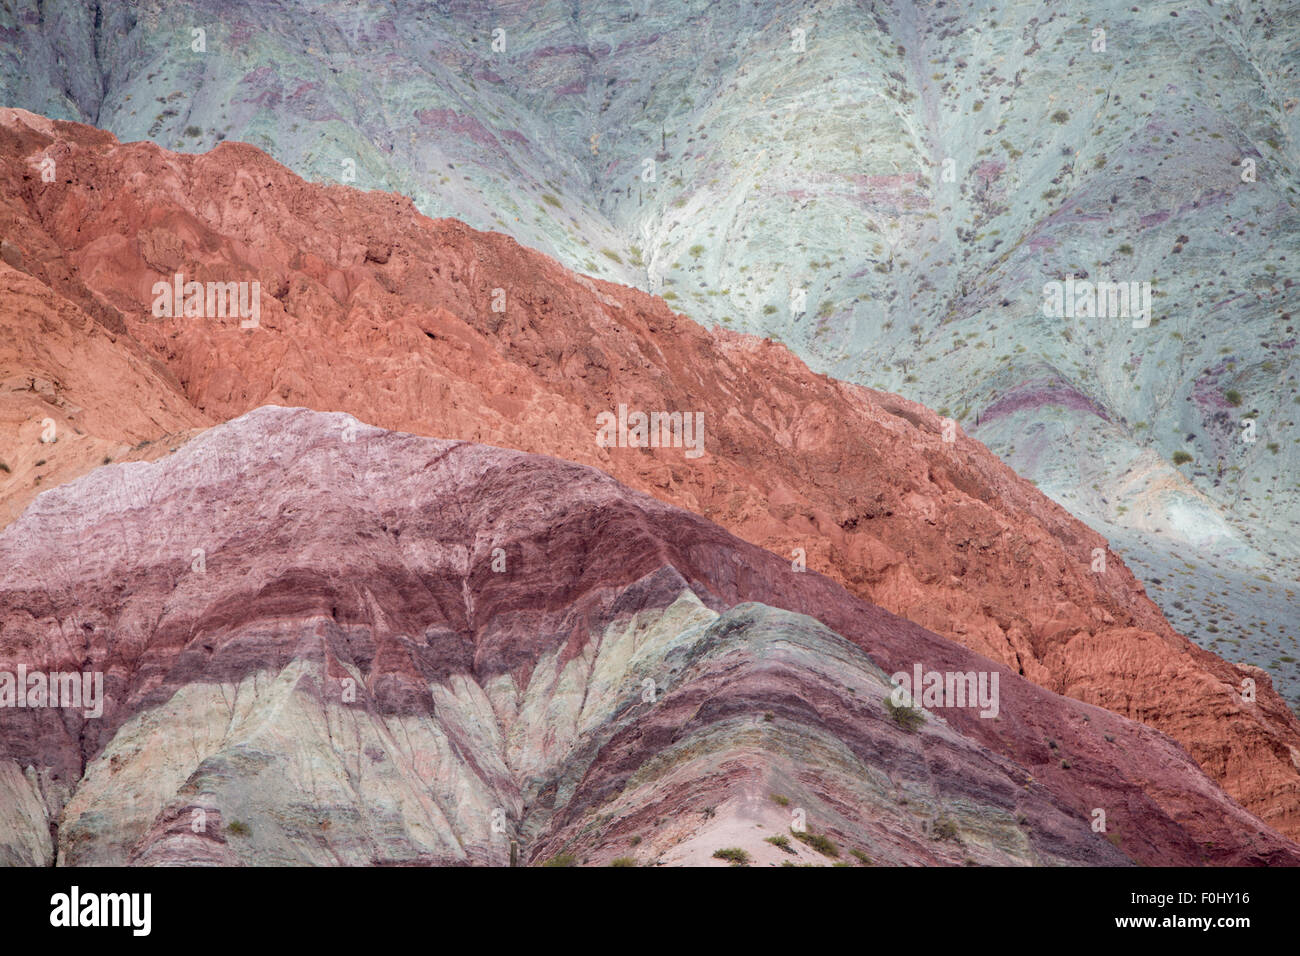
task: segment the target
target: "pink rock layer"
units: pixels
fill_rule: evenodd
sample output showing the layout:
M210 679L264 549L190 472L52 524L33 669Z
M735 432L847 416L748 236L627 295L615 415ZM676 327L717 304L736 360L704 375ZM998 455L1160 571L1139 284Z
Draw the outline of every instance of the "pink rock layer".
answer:
M107 699L100 719L56 708L0 711L0 764L17 763L51 801L62 862L236 862L285 851L310 819L312 844L338 854L355 808L265 807L275 783L258 772L306 744L312 723L280 724L302 704L337 699L337 681L359 677L355 709L386 724L398 743L433 720L473 782L510 808L528 862L565 852L597 860L631 852L633 834L672 858L717 808L766 791L782 773L823 836L896 863L1006 862L998 820L1023 830L1023 862L1186 864L1297 864L1300 848L1241 809L1169 736L1103 709L1046 691L1010 669L851 595L838 584L739 539L704 519L627 488L600 471L553 458L359 427L345 416L268 406L212 429L161 461L108 466L41 495L0 537L0 667L103 672ZM549 697L531 749L509 746L530 707L496 704L497 715L467 719L446 690L461 684L517 691L577 666L585 712L602 693L592 647L638 616L654 622L685 595L710 617L695 629L676 627L651 668L663 695L648 703L629 657L614 673L608 715L565 744L559 692ZM204 688L228 687L218 722L227 736L250 703L303 663L281 702L257 718L255 742L204 759L126 844L104 821L122 804L137 765L189 747L180 718ZM971 707L937 708L915 732L889 718L885 675L917 664L938 671L998 673L999 715L990 720ZM230 780L250 780L251 836L187 825L196 806L229 821ZM886 796L909 794L962 824L920 839L893 817L908 800L871 798L881 788ZM345 723L322 706L332 754L365 765L389 759L383 748L359 746ZM367 862L449 862L395 839L367 849ZM505 862L503 846L460 832L465 862ZM348 775L361 800L378 792L358 767ZM434 758L414 747L397 751L413 763ZM1098 808L1108 815L1105 834L1091 828ZM435 771L422 786L436 787L447 771ZM308 769L324 776L319 753ZM153 738L139 728L160 721Z

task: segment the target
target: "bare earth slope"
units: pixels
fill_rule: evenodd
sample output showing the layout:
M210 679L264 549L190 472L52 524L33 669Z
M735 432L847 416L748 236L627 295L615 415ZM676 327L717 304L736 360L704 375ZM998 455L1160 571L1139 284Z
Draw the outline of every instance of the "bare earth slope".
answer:
M173 375L181 392L201 414L220 421L270 402L346 411L382 427L510 446L596 465L630 486L708 517L747 540L782 555L804 548L810 564L862 597L990 657L1053 692L1093 703L1170 733L1234 798L1282 833L1300 834L1300 725L1261 672L1228 664L1174 632L1117 556L1094 572L1094 552L1107 544L962 433L945 443L935 414L903 399L813 374L784 348L753 338L700 328L648 294L576 275L505 237L421 217L403 197L308 185L252 147L225 143L204 156L175 155L148 144L120 145L99 131L7 110L0 125L0 206L23 261L57 253L93 295L116 311L131 336ZM261 281L261 326L240 331L237 319L151 318L152 284L177 272L202 281ZM595 441L596 415L620 404L646 411L698 411L705 416L705 455L691 460L679 449L600 448ZM36 166L45 155L57 157L57 181L42 184ZM1242 700L1246 679L1259 682L1256 701Z
M306 178L406 193L423 213L502 231L578 270L665 294L696 321L779 338L818 371L907 396L948 414L1068 511L1108 537L1179 631L1206 649L1266 668L1283 696L1300 709L1300 639L1294 631L1300 564L1300 376L1295 319L1300 293L1300 2L1296 0L1104 0L1051 4L948 0L861 3L551 0L485 5L411 0L165 0L106 4L67 0L23 0L0 6L0 101L184 152L208 150L223 140L252 142ZM1069 275L1151 283L1151 324L1136 329L1123 318L1045 317L1043 285Z
M11 218L7 204L0 212L0 299L0 427L5 438L0 454L0 521L11 521L45 484L66 481L107 460L154 458L196 429L212 424L212 419L193 408L163 364L146 353L126 331L118 311L107 307L82 285L58 249L37 233L23 236L25 256L15 241L25 227Z
M549 457L382 431L343 415L267 406L210 430L159 462L112 465L45 493L0 535L0 668L102 671L106 701L98 720L71 709L6 710L0 732L0 858L12 863L275 863L358 864L483 863L540 862L563 852L596 864L627 855L647 863L706 862L722 847L741 847L761 863L828 860L791 840L793 853L766 842L804 814L809 830L885 864L1300 864L1300 849L1243 811L1167 736L1101 709L1052 694L958 645L872 606L693 515L626 488L601 472ZM891 719L884 703L891 673L919 662L927 669L999 673L999 715L983 719L974 708L936 708L913 730Z

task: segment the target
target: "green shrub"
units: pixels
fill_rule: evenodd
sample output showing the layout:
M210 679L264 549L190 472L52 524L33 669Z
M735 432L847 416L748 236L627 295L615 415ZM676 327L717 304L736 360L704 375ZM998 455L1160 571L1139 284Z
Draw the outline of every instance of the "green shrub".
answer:
M790 843L788 837L781 835L766 837L765 841L777 847L785 852L792 854L796 852Z
M825 856L834 858L839 856L839 849L835 843L824 835L814 833L810 831L797 831L791 830L792 835L799 840Z
M923 710L903 705L895 705L891 697L885 697L884 702L885 709L898 726L909 732L913 732L925 722L925 716Z
M934 840L957 840L959 831L956 822L949 818L945 817L937 820L932 831Z
M728 860L732 866L745 866L749 865L750 857L746 851L740 848L731 847L716 850L712 855L715 858Z
M233 820L227 825L226 829L232 836L247 837L251 835L251 828L247 824L237 820Z
M1172 460L1175 465L1180 465L1192 462L1194 460L1192 455L1185 451L1180 449L1173 453Z
M573 867L577 865L577 859L573 854L567 853L559 853L543 863L543 867Z
M625 857L614 858L609 864L610 867L636 867L638 862L632 857Z

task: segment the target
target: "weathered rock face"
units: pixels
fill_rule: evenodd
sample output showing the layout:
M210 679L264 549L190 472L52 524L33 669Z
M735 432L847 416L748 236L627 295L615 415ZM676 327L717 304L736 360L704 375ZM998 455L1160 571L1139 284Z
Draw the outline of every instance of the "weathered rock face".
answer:
M738 846L760 863L828 860L793 839L788 850L773 844L801 811L811 832L882 863L1106 864L1143 863L1300 864L1300 848L1241 809L1167 736L1110 712L1044 691L1006 668L872 605L695 516L628 489L595 469L514 451L382 431L337 413L265 407L207 431L161 461L110 465L43 494L0 535L0 670L102 672L102 715L62 708L0 709L0 853L8 863L117 863L483 863L538 862L570 854L580 861L714 862L713 851ZM919 663L927 670L998 674L997 717L960 705L930 709L914 728L889 713L890 677ZM1093 832L1095 810L1106 812L1106 832Z
M784 555L803 548L810 564L861 596L993 659L1049 690L1102 706L1168 732L1242 804L1283 833L1300 834L1300 725L1261 672L1235 667L1192 645L1171 629L1120 560L1111 554L1103 572L1091 570L1104 542L959 431L945 442L937 415L906 400L817 376L780 346L723 331L707 332L643 293L577 276L505 237L421 217L400 197L307 185L254 148L226 144L203 156L173 156L150 144L118 145L102 132L3 111L0 211L25 261L59 256L84 284L60 295L75 297L83 287L114 310L131 335L168 368L199 413L222 420L268 402L345 410L385 427L511 446L597 466L633 487L709 517L751 542ZM239 319L154 318L154 283L177 273L204 281L260 281L262 290L259 327L241 330ZM684 448L599 447L596 417L621 405L640 411L703 412L704 456L689 458ZM59 181L42 184L34 166L44 155L58 156ZM1259 682L1256 701L1243 700L1246 678Z
M409 0L180 0L90 5L77 0L20 0L0 9L0 101L186 152L210 149L223 139L255 143L308 179L403 192L425 213L502 231L578 270L668 294L696 321L779 337L815 369L944 408L1020 474L1112 541L1180 630L1206 648L1269 668L1281 693L1300 707L1294 581L1300 576L1296 342L1300 63L1295 0L991 5L983 0L817 5L797 0L705 3L544 0L490 5ZM1136 329L1127 318L1044 315L1043 284L1070 276L1151 283L1151 324ZM1257 424L1258 441L1243 441L1243 418Z
M24 258L8 239L3 244L12 253L0 265L0 427L0 521L9 522L42 488L77 476L107 460L135 460L155 458L212 420L190 405L165 367L150 356L126 333L117 310L107 308L75 280L56 250ZM12 236L13 222L4 222L0 232Z

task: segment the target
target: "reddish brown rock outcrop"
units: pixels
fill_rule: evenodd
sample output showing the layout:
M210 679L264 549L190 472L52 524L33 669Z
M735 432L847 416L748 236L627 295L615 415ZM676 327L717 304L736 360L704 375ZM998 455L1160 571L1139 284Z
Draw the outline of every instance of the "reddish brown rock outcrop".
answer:
M115 329L84 307L94 302L55 293L38 263L13 254L0 264L0 443L0 522L9 522L42 489L68 480L106 461L154 459L213 421L190 405L165 367L151 357L120 327Z
M962 433L947 444L934 413L896 397L815 375L779 345L700 327L643 293L575 275L506 237L420 216L403 197L307 184L252 147L226 143L202 157L170 154L150 144L119 144L98 131L6 110L0 128L0 217L24 259L47 271L51 290L80 304L90 293L175 377L183 394L203 415L222 420L268 402L343 410L385 427L522 448L597 466L629 485L696 512L782 556L802 547L809 562L857 594L996 660L1047 689L1102 706L1168 732L1232 795L1282 833L1300 835L1300 724L1262 675L1226 663L1175 634L1115 554L1102 574L1090 570L1094 550L1107 544ZM237 320L151 318L152 284L177 272L200 281L261 281L261 327L240 332ZM595 443L596 416L621 404L644 411L704 412L705 455L692 460L676 449L601 448ZM57 159L57 182L43 184L34 163L47 154ZM1257 701L1241 697L1246 678L1258 681Z

